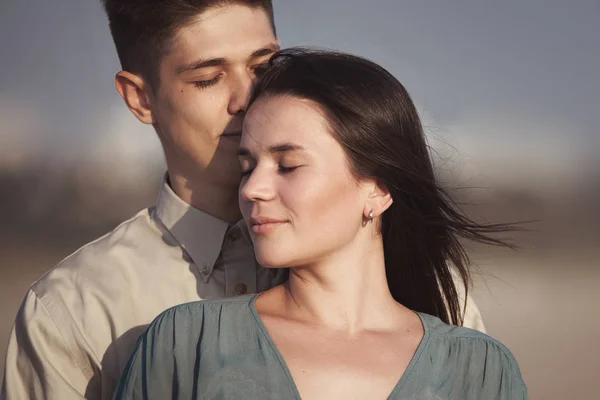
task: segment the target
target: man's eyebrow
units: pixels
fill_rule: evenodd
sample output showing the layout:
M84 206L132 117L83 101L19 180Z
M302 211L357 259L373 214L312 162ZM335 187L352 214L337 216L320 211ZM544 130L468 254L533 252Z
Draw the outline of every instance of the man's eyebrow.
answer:
M223 58L216 58L212 59L204 60L199 60L189 64L178 67L176 71L178 75L188 71L209 67L221 66L226 64L226 60Z
M289 143L282 143L284 144L279 144L271 146L267 149L271 153L283 153L293 151L302 150L306 150L303 146L295 144ZM240 147L238 151L238 156L251 156L252 154L248 148Z
M226 64L227 62L225 58L212 58L214 59L202 60L198 60L189 64L184 65L177 68L176 72L179 74L192 70L202 69L202 68L222 66ZM272 54L276 52L280 49L279 45L273 44L260 49L255 51L251 54L250 58L256 58Z
M252 53L251 58L255 58L264 56L272 54L280 50L280 46L276 44L271 44L261 49L257 50Z

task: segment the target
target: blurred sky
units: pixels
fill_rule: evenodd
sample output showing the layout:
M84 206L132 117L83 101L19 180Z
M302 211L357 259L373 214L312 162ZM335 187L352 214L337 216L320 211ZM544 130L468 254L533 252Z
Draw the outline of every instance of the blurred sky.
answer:
M421 111L434 142L447 149L455 146L467 162L465 168L529 181L565 179L590 169L600 149L599 115L600 110L600 3L596 0L507 0L500 2L429 0L411 1L389 0L275 0L276 21L282 45L318 45L351 52L371 58L387 68L404 83ZM140 124L129 113L114 89L113 78L119 66L100 0L1 0L0 9L0 168L20 168L35 160L69 163L83 160L99 162L120 169L143 165L147 160L162 160L158 141L151 129Z

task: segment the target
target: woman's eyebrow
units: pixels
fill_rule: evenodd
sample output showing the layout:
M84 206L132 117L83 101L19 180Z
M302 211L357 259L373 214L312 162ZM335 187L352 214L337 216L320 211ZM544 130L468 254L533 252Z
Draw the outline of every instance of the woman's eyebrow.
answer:
M303 146L297 144L291 143L284 143L280 144L269 146L268 151L271 153L282 153L301 150L306 150ZM252 154L250 150L244 147L240 147L238 150L238 156L249 156Z

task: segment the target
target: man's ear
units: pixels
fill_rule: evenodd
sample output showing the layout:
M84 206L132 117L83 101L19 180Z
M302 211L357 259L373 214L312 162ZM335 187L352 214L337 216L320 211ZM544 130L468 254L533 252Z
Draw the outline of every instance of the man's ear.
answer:
M151 91L149 85L138 75L125 71L119 71L115 77L115 83L117 91L123 99L130 110L142 123L149 124L154 124L154 118L152 110L151 95Z

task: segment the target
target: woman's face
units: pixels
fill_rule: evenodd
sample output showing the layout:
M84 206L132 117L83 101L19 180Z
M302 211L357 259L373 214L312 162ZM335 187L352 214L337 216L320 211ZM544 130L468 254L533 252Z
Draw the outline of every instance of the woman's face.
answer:
M239 155L243 176L239 191L239 200L241 211L250 231L258 261L268 267L284 267L303 266L333 255L354 241L362 225L367 192L351 173L343 149L330 134L328 124L322 114L312 102L288 96L266 97L255 102L245 117Z

